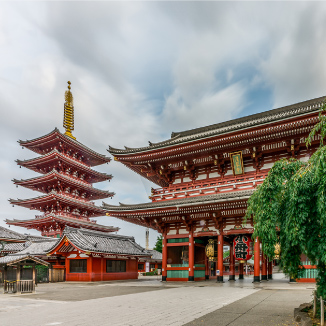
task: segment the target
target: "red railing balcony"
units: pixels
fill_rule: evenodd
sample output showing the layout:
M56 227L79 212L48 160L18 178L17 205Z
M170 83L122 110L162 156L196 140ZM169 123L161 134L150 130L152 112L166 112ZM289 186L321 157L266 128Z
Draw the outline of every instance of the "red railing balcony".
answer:
M263 182L269 172L263 172L258 174L254 173L245 175L234 177L236 176L229 176L222 178L221 177L212 179L200 180L193 182L195 183L189 182L185 183L175 184L165 188L152 189L152 194L149 198L153 201L175 199L179 197L186 197L212 194L220 192L226 192L230 191L252 189Z

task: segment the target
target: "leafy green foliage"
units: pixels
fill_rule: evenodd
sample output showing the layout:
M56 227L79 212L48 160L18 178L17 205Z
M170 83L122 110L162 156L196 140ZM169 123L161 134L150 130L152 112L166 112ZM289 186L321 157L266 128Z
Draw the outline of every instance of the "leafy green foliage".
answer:
M307 143L307 148L309 145L310 147L315 135L319 133L321 137L320 141L320 145L322 148L323 144L323 141L326 135L326 117L324 114L326 111L326 100L325 100L321 109L319 113L319 122L315 125L313 129L310 133L306 141Z
M245 219L253 218L255 230L252 238L259 237L262 243L262 249L269 259L273 259L275 244L280 243L281 247L280 262L284 272L293 278L300 277L302 270L300 266L300 257L303 252L317 267L319 274L317 281L317 295L326 298L326 177L326 146L321 146L306 163L295 159L283 159L275 163L264 182L257 189L249 200ZM326 134L326 117L321 113L325 111L326 105L324 105L319 117L320 121L312 131L307 139L307 146L311 143L316 133L320 131L323 145L323 138Z
M162 235L161 235L159 236L158 236L154 247L154 251L155 250L159 252L162 253Z

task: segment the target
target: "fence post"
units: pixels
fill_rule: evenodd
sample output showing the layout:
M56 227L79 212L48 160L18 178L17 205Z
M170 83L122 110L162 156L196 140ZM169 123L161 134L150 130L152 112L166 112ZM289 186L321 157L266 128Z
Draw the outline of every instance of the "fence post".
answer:
M324 302L322 296L320 296L320 303L321 319L321 326L324 326Z
M315 318L316 314L317 304L317 300L316 291L314 291L313 294L313 318Z

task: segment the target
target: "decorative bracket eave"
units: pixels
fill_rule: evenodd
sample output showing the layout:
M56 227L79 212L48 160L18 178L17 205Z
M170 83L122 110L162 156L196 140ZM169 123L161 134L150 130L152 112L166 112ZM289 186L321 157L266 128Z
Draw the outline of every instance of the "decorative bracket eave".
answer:
M192 221L190 221L184 216L182 216L182 220L186 227L186 230L189 232L191 232L192 228Z
M212 212L211 217L214 223L214 227L218 230L220 230L222 227L223 216L222 216L220 211L219 211L215 213L213 213Z

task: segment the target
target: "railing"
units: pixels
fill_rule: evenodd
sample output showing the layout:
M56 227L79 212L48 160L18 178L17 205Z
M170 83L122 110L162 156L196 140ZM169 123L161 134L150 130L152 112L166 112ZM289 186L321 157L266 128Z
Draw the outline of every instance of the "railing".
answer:
M16 293L17 291L17 281L10 281L4 280L4 293Z
M35 282L32 280L19 280L21 281L17 281L17 291L21 293L27 293L34 292L35 290Z
M261 173L235 177L233 176L215 179L198 181L194 184L190 183L176 184L166 188L152 189L152 194L150 198L154 200L170 199L175 198L181 195L189 196L194 195L202 195L214 192L220 192L227 191L231 188L240 190L241 188L246 189L253 188L262 183L267 176L268 172L264 172L266 173Z
M4 283L4 293L18 293L16 292L23 293L30 293L35 291L35 283L33 280L29 280L11 281L5 280Z

